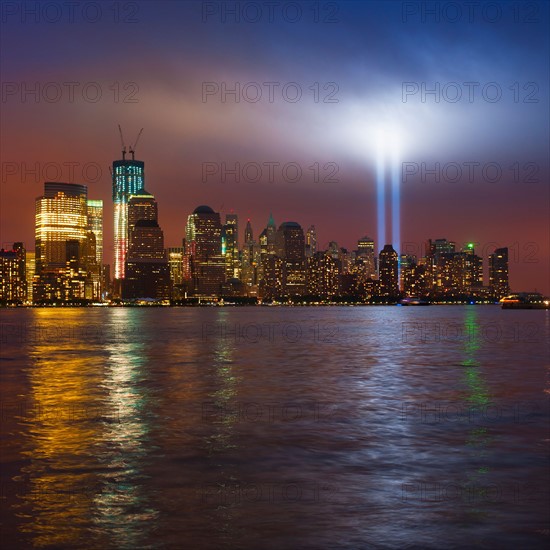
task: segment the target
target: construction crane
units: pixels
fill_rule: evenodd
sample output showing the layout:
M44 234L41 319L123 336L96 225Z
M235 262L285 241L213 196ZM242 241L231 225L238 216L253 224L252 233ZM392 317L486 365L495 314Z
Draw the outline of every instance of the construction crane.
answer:
M118 124L118 128L121 142L122 150L122 159L125 160L126 151L126 147L124 142L123 133L120 124Z
M139 132L134 144L134 145L129 147L129 151L132 155L132 160L135 160L135 150L139 141L140 138L143 131L143 127Z

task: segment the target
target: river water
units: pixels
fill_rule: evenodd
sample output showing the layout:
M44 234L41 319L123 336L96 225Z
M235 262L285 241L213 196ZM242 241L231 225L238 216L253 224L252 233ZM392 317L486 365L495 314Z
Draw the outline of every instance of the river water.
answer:
M1 311L1 478L2 546L6 548L188 548L192 549L365 548L543 548L550 542L549 369L550 311L504 311L496 306L461 306L415 307L269 307L9 309Z

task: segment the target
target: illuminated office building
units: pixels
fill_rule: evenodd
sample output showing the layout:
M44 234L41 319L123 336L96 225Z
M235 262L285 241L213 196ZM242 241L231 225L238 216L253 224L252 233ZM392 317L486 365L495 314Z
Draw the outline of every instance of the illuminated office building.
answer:
M201 205L195 209L188 219L186 229L186 253L189 257L191 276L191 292L200 297L216 297L220 295L222 285L226 278L226 269L225 258L222 252L222 226L219 213L213 211L209 206Z
M129 196L128 199L127 211L128 215L128 235L139 220L158 220L158 206L154 196L143 189L139 194Z
M271 213L267 225L260 235L259 241L260 249L260 253L262 257L266 254L270 254L272 255L276 253L277 230L275 222Z
M297 222L289 221L281 224L276 235L276 255L283 260L283 291L286 296L297 296L306 294L305 239L302 227Z
M474 287L479 287L483 286L483 258L475 254L474 244L469 242L463 249L463 253L465 256L465 286L470 289Z
M336 296L340 293L340 262L332 257L328 252L317 252L312 256L307 259L307 294L313 295L325 299L330 299Z
M262 277L261 250L260 245L254 240L249 240L243 245L240 279L245 285L249 294L256 291L255 287L260 281Z
M115 280L124 279L126 256L128 249L129 228L128 215L128 202L131 195L138 195L144 191L144 162L135 160L133 153L131 161L125 158L125 151L123 151L123 160L118 160L113 162L112 171L112 194L114 210L114 276Z
M455 243L446 239L429 239L426 245L426 273L425 273L427 284L435 293L445 292L444 288L450 288L452 277L451 273L453 269L451 264L451 260L455 252Z
M275 222L271 213L270 215L266 231L266 246L267 246L266 250L268 254L275 254L276 252L277 234L277 230Z
M247 222L245 229L244 236L244 241L245 243L249 242L253 240L253 232L251 224L250 219L248 219Z
M55 182L46 182L43 196L36 198L35 229L35 275L33 285L33 301L38 302L96 300L100 299L101 277L101 258L103 245L102 230L102 200L87 200L87 189L85 185Z
M98 299L98 279L96 272L96 260L97 254L95 233L89 228L91 223L88 217L87 187L83 185L54 182L46 182L44 195L36 199L35 226L35 263L36 274L33 290L33 298L35 302L60 302Z
M87 187L83 185L64 183L54 183L46 182L44 195L36 199L35 231L36 253L36 270L39 275L44 272L66 268L69 254L75 255L75 245L77 254L83 249L87 238L88 226L87 203Z
M143 190L140 194L129 196L127 204L128 230L128 247L125 265L125 276L122 282L122 298L126 300L147 299L159 301L169 300L171 292L170 270L164 245L164 234L157 221L158 211L157 204L153 195Z
M100 297L102 293L103 283L102 271L103 261L103 200L87 199L88 231L87 246L86 250L88 270L92 281L91 297L89 289L87 298L91 299Z
M398 257L397 253L393 248L391 244L386 244L379 254L379 295L387 297L395 297L399 294L398 285Z
M25 249L22 243L14 243L11 250L0 249L0 302L6 304L10 303L15 304L23 304L27 299L27 285L25 263L26 265L26 258Z
M361 278L365 280L369 278L374 278L376 274L375 261L375 249L374 240L367 236L366 236L358 240L356 254L356 262L360 267Z
M96 261L100 267L103 263L103 200L87 199L88 229L94 233L95 241Z
M238 278L240 275L240 265L238 239L238 218L236 214L227 214L225 223L222 230L222 252L225 258L226 270L226 279ZM250 223L248 220L247 228Z
M166 249L166 255L168 263L170 276L170 280L172 292L172 299L180 299L184 298L184 247L170 247Z
M258 244L253 238L253 233L250 221L248 219L245 231L245 241L242 249L241 262L240 279L245 286L247 295L256 295L258 292L258 285L262 277L262 264L261 259L267 248L266 229L260 235Z
M429 287L431 292L437 295L455 296L459 295L470 294L473 288L479 288L483 282L483 263L482 258L476 255L473 243L468 243L461 251L456 251L454 242L444 239L428 240L427 253L425 260L425 280Z
M129 239L129 244L125 269L125 278L122 284L122 298L126 300L145 299L151 299L159 301L170 299L170 275L164 247L164 238L162 230L156 220L138 220L132 228Z
M33 300L33 283L36 271L36 267L35 258L36 256L35 251L28 251L27 249L26 254L25 269L26 273L27 293L27 302L32 304Z
M406 296L427 296L433 289L428 286L426 276L426 265L418 262L416 256L406 255L401 255L400 289L404 292Z
M489 286L495 297L499 299L506 296L510 292L508 269L508 248L506 247L495 249L493 254L489 255Z
M270 300L277 299L283 296L283 260L274 254L266 254L261 256L261 264L262 278L259 283L259 292L261 297L266 300Z
M456 244L452 241L448 241L447 239L439 239L431 240L431 238L428 242L428 247L427 251L429 256L436 256L443 253L454 253Z
M305 254L306 258L311 258L316 254L317 250L317 239L315 227L313 224L308 229L306 233L305 248Z

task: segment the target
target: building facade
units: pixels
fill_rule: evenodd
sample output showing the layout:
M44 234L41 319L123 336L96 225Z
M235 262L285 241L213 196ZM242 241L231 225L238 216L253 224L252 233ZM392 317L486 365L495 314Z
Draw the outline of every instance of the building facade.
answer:
M383 297L393 298L397 297L399 293L398 282L398 257L397 253L393 248L391 244L386 244L379 254L379 295Z
M87 187L79 184L52 182L46 182L44 195L36 199L35 222L35 267L36 273L33 288L33 300L38 303L45 302L68 302L99 299L99 280L96 261L97 255L96 237L88 216Z
M128 202L131 195L139 195L144 189L145 180L144 169L144 162L125 158L125 152L123 152L123 160L118 160L113 162L112 171L112 194L114 213L114 277L117 281L125 278L125 268L126 256L128 248L129 229L128 216Z
M508 248L506 247L495 249L494 253L489 256L489 286L495 298L499 299L508 295L510 290L509 283L509 279Z
M220 296L222 284L226 281L226 265L225 258L222 252L222 226L219 213L213 211L209 206L201 205L194 210L192 214L188 217L186 229L186 254L189 258L191 283L190 290L195 296L212 298Z
M26 253L22 242L13 243L13 246L11 250L0 249L0 303L5 304L22 304L26 302L28 294L27 289L26 260Z
M122 299L127 300L145 300L162 301L169 300L171 296L170 271L164 244L164 234L157 221L158 210L154 196L143 190L140 194L129 196L127 208L129 232L128 237L128 247L125 265L125 275L122 281Z

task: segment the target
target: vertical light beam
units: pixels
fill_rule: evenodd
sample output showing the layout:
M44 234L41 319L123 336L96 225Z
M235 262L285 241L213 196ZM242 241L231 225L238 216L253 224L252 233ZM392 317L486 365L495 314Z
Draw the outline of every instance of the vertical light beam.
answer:
M377 199L377 246L380 251L386 243L386 236L385 231L386 227L385 204L385 177L383 148L381 143L378 142L376 158L376 177Z
M399 158L399 151L397 147L392 148L391 163L391 191L392 189L391 201L392 209L391 213L392 219L392 244L399 256L401 253L401 248L400 211L400 181Z

